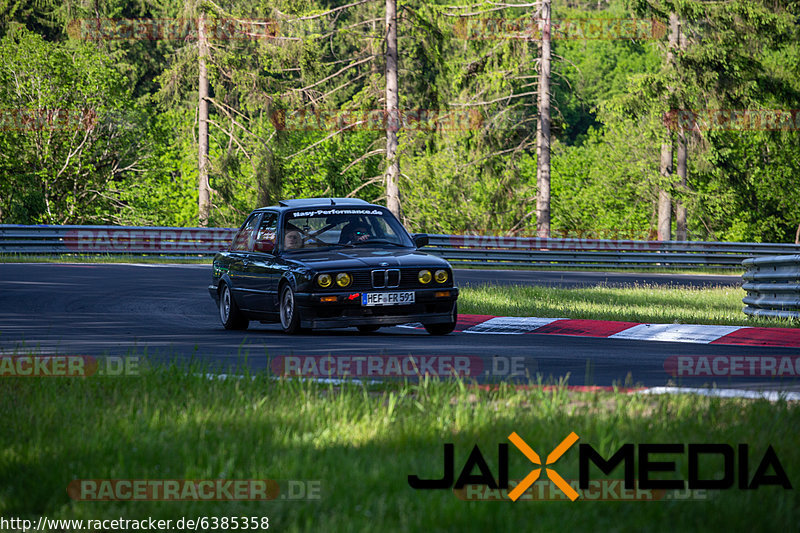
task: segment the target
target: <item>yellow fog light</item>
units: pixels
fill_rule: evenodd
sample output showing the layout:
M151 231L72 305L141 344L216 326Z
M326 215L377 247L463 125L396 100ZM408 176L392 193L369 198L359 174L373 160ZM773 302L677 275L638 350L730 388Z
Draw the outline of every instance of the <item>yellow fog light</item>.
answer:
M346 287L350 285L352 281L352 277L347 273L338 273L336 276L336 283L341 287Z
M448 279L448 272L445 270L437 270L434 276L437 283L445 283Z
M430 271L428 270L421 270L418 274L418 280L423 284L429 284L432 279L432 275Z
M317 277L317 282L319 286L325 288L330 287L332 283L332 279L331 275L327 274L322 274Z

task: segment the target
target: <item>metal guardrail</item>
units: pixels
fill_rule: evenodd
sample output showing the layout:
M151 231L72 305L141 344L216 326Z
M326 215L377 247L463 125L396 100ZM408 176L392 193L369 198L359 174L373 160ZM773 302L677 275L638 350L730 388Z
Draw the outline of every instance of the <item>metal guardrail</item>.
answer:
M447 258L453 265L478 266L517 266L623 268L703 268L741 270L741 262L747 258L785 253L800 253L800 246L791 244L690 241L648 241L558 238L538 238L475 236L430 235L430 247L425 250Z
M747 305L743 310L746 315L757 316L800 319L800 254L746 259L743 264L748 270L742 275L745 281L743 288L748 294L742 301Z
M597 239L472 236L430 234L426 251L449 260L454 266L632 268L705 268L741 270L742 261L748 258L781 254L800 254L800 246L791 244L724 242L611 240ZM180 256L208 256L228 247L236 230L225 228L126 227L120 226L38 226L0 225L0 254L114 254Z
M225 228L188 228L74 225L70 226L46 226L0 225L0 253L29 254L117 254L136 255L201 256L212 255L220 250L228 248L237 229Z

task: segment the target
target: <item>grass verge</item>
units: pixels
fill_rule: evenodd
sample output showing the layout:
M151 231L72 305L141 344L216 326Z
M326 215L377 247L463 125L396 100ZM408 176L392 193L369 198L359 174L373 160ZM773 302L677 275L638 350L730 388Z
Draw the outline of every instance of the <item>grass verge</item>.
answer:
M406 476L441 477L443 443L454 442L456 477L474 444L478 444L496 476L496 447L515 431L539 453L547 453L572 431L607 457L623 443L749 443L751 476L769 444L773 446L795 487L800 485L800 453L794 428L800 427L800 404L684 396L675 397L569 392L562 388L479 390L461 382L429 382L390 385L369 389L356 384L337 385L271 380L266 374L243 379L209 380L179 368L144 369L142 376L121 378L7 378L0 380L3 430L0 434L0 515L74 519L269 516L271 528L282 531L501 531L558 530L627 531L794 530L800 519L797 491L768 486L753 490L709 491L703 500L631 502L588 501L464 502L450 490L411 490ZM319 482L319 499L298 501L238 502L83 502L70 499L65 489L73 479L251 479L306 480ZM511 479L519 479L531 471L531 463L511 445L509 469ZM558 460L557 471L563 478L577 479L577 446ZM663 458L676 461L679 477L687 478L686 455L670 455ZM621 467L607 476L597 471L597 477L622 479ZM704 473L719 477L718 464Z
M557 288L529 286L508 286L482 285L465 287L459 295L459 312L466 314L482 314L500 316L526 316L659 323L706 324L777 327L799 327L800 323L789 319L750 318L742 312L745 290L735 287L700 288L653 286L646 285L626 287Z
M694 268L686 267L646 267L633 264L614 268L606 267L578 266L561 266L557 264L537 266L510 266L499 263L488 263L484 265L462 265L457 262L450 262L454 269L465 270L507 270L561 272L604 272L624 274L638 273L643 274L663 274L710 275L740 277L745 271L744 267L724 268L715 268L704 266L699 266Z

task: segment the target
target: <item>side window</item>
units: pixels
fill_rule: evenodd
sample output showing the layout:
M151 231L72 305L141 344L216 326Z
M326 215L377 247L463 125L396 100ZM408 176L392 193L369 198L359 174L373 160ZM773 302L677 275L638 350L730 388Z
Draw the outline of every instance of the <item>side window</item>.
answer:
M256 238L254 247L255 251L270 253L275 249L277 240L277 213L271 212L266 212L263 217Z
M249 218L234 238L231 248L232 251L249 251L251 246L251 239L254 234L256 225L260 215L256 213Z

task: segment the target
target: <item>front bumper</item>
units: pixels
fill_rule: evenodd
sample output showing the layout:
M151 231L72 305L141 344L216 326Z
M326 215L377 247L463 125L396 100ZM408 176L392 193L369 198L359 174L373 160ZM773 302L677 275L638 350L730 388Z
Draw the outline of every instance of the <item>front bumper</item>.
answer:
M331 328L364 325L379 325L384 326L415 322L429 324L450 323L456 320L456 303L459 292L455 287L423 289L412 290L415 294L415 303L410 305L361 306L361 292L330 292L296 293L295 298L301 318L301 326L311 328ZM321 302L320 298L336 296L336 302ZM371 292L406 292L408 291L372 290ZM440 294L447 292L447 296Z

